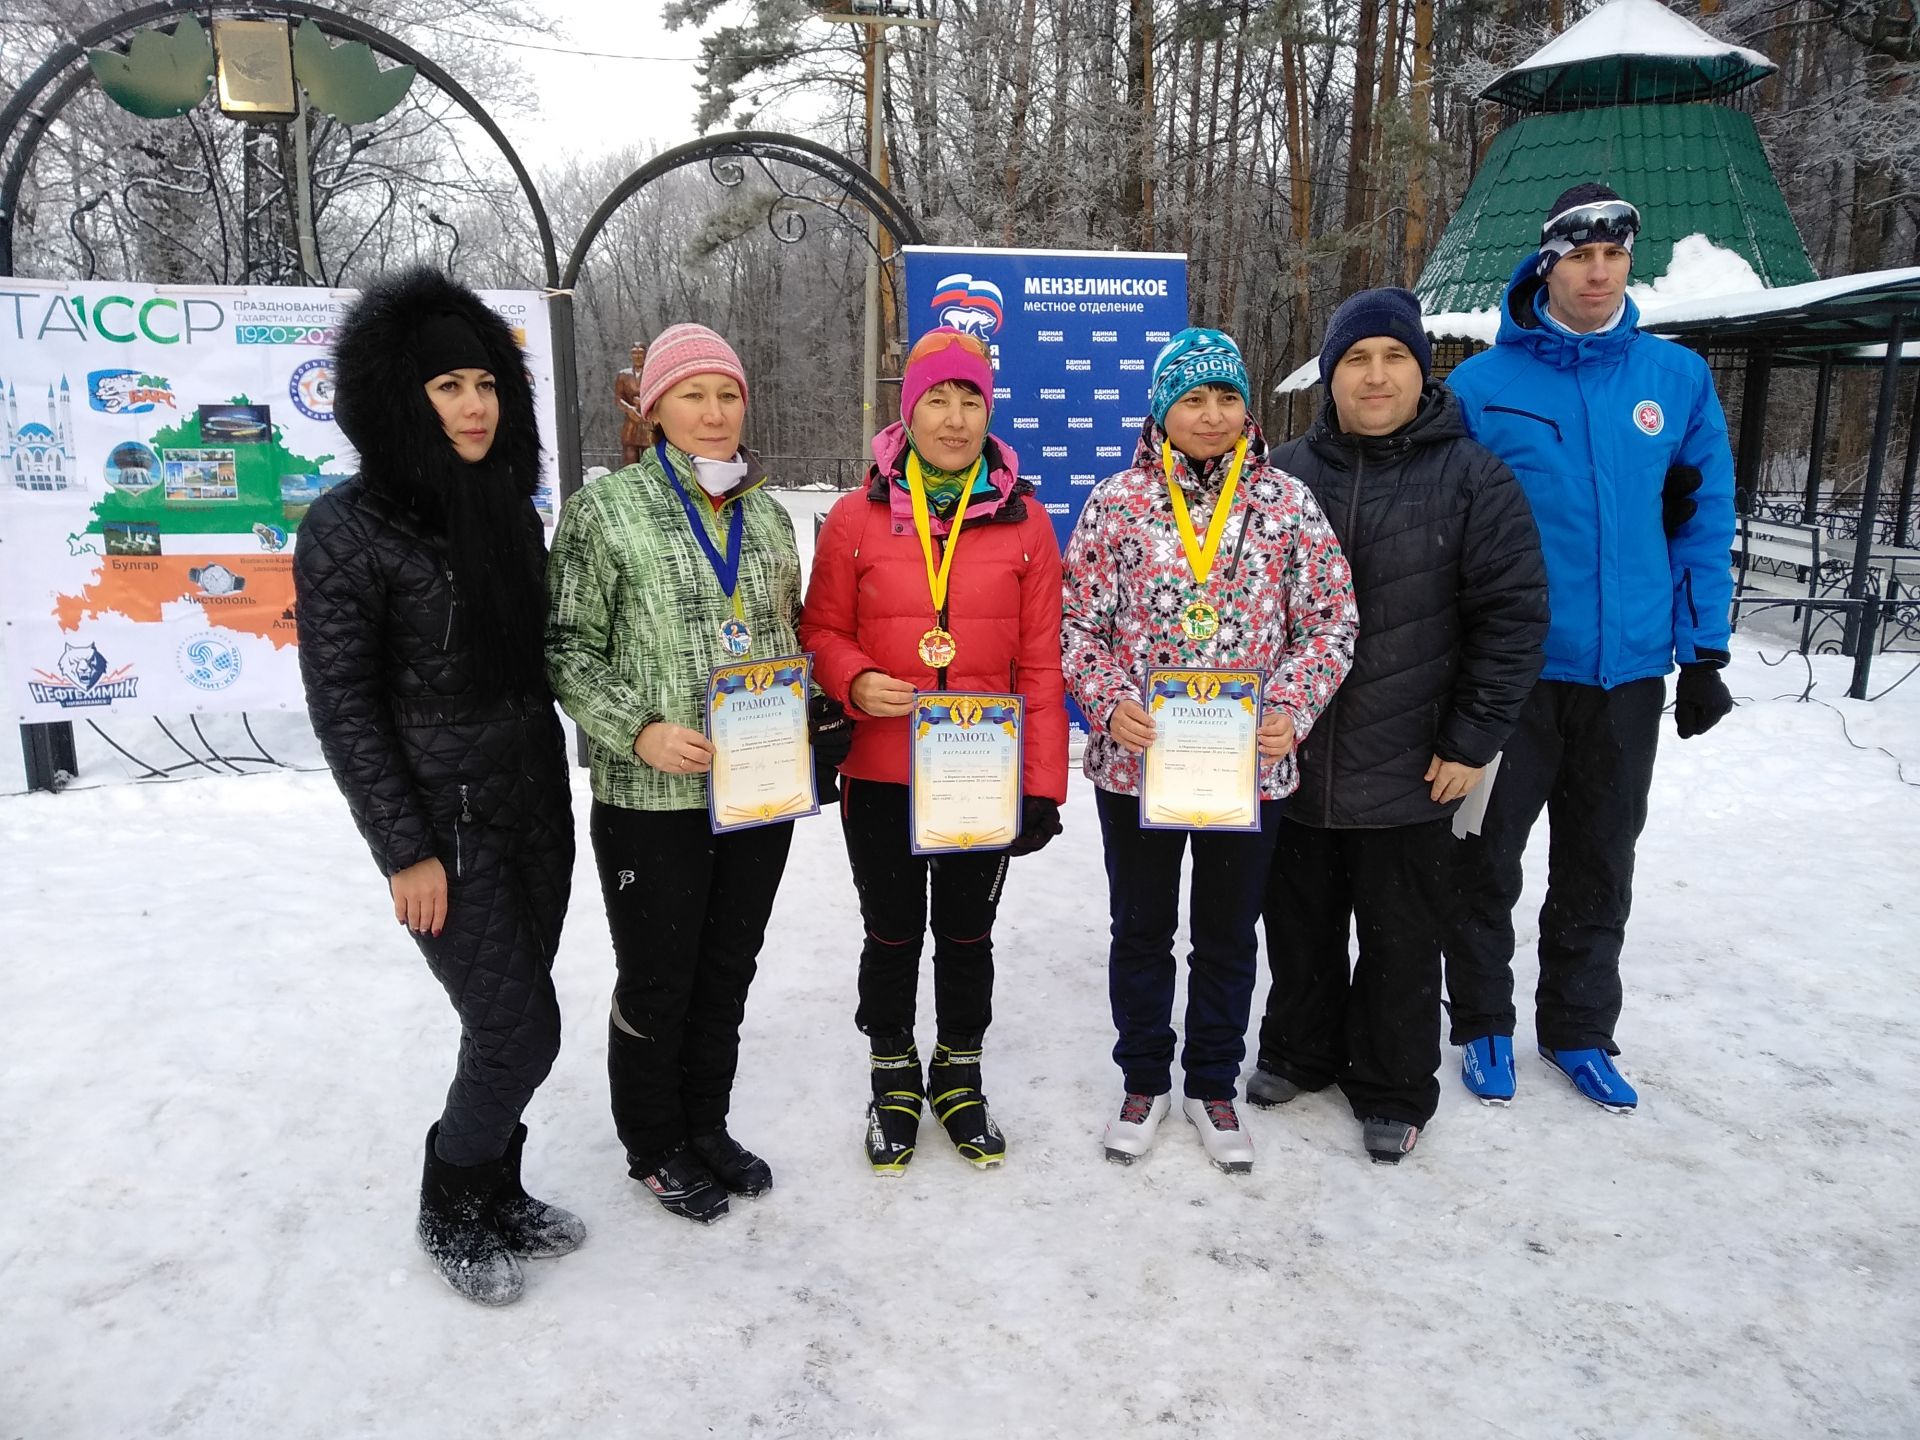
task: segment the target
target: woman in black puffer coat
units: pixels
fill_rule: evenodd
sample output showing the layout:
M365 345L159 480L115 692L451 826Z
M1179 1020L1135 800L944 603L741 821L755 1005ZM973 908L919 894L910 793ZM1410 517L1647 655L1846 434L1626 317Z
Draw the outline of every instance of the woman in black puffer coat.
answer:
M531 496L539 478L540 448L529 377L513 332L476 294L427 268L384 279L366 290L341 324L335 348L335 416L361 457L360 475L317 500L298 529L294 561L300 658L310 715L329 766L391 892L396 919L409 929L462 1021L457 1067L442 1114L428 1134L417 1235L441 1273L460 1294L489 1305L517 1299L523 1280L517 1257L567 1254L585 1237L577 1217L529 1198L521 1187L522 1112L559 1051L560 1020L551 972L568 898L574 850L564 739L544 674L545 544Z
M1449 911L1454 843L1450 818L1509 736L1541 668L1548 617L1546 579L1538 535L1525 495L1504 463L1472 439L1455 396L1428 378L1432 359L1414 295L1384 288L1353 296L1334 313L1320 360L1330 398L1308 434L1272 451L1270 462L1305 482L1332 524L1351 569L1361 617L1354 664L1298 754L1301 782L1280 824L1264 911L1273 982L1260 1032L1258 1069L1246 1086L1252 1102L1270 1106L1337 1082L1362 1126L1363 1144L1374 1159L1392 1164L1408 1153L1437 1108L1442 944ZM1358 959L1349 961L1349 934L1358 927Z

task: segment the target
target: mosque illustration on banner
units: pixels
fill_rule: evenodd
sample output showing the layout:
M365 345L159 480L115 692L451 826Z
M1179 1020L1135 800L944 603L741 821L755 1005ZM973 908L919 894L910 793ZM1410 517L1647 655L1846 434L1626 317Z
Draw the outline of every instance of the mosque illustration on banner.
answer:
M59 385L57 401L53 385L47 386L46 421L29 420L22 425L19 415L20 405L15 386L8 382L5 391L5 429L0 434L0 471L9 476L15 489L42 493L81 488L73 445L70 386L63 375Z

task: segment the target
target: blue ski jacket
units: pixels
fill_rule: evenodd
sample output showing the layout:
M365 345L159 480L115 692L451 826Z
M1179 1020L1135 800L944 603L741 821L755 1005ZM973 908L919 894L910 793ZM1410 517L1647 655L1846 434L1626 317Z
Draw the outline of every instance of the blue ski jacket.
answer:
M1552 613L1542 678L1611 688L1669 672L1675 662L1726 661L1732 588L1730 556L1735 534L1732 458L1723 414L1706 361L1678 344L1639 331L1637 308L1629 297L1620 322L1605 332L1573 336L1542 318L1543 287L1528 256L1506 290L1496 345L1455 367L1448 378L1474 438L1508 464L1526 493L1541 536ZM1663 524L1662 492L1668 469L1692 465L1701 474L1694 515L1670 538Z

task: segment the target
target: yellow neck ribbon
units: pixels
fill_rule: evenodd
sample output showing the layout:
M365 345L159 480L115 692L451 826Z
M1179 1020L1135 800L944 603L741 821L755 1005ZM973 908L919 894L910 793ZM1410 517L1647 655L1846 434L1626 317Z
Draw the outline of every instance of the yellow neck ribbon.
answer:
M916 533L922 548L933 606L937 617L944 610L953 560L972 492L984 463L984 454L976 464L959 498L946 540L944 551L937 568L934 559L930 515L924 476L918 456L909 452L906 463L906 475Z
M1232 507L1248 446L1247 437L1243 435L1235 447L1232 464L1210 519L1204 545L1197 538L1182 490L1175 478L1175 464L1171 444L1163 440L1162 459L1166 481L1179 535L1191 570L1197 583L1203 586L1207 583L1221 544L1227 519Z

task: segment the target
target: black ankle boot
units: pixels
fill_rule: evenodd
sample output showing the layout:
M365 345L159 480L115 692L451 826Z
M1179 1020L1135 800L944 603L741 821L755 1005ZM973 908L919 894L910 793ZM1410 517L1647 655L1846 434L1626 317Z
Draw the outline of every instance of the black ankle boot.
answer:
M870 1036L872 1097L867 1110L866 1147L869 1160L876 1174L895 1175L902 1173L913 1159L925 1090L918 1053L910 1033Z
M961 1155L978 1168L991 1168L1004 1163L1006 1143L989 1111L981 1086L981 1036L968 1036L938 1043L926 1077L930 1106Z
M552 1258L570 1253L584 1242L587 1227L573 1213L527 1196L520 1179L522 1153L527 1134L526 1125L517 1126L504 1159L505 1172L488 1214L507 1249L524 1258Z
M490 1211L507 1173L507 1157L475 1166L456 1166L438 1157L435 1148L437 1123L428 1131L416 1234L440 1275L457 1293L481 1305L502 1306L519 1299L525 1281L519 1263L494 1226Z
M728 1214L728 1195L701 1159L683 1141L654 1158L629 1156L630 1174L644 1185L668 1212L705 1224L713 1223Z
M688 1146L725 1189L732 1194L750 1198L765 1194L773 1188L773 1178L768 1163L742 1146L723 1127L717 1130L691 1134Z

